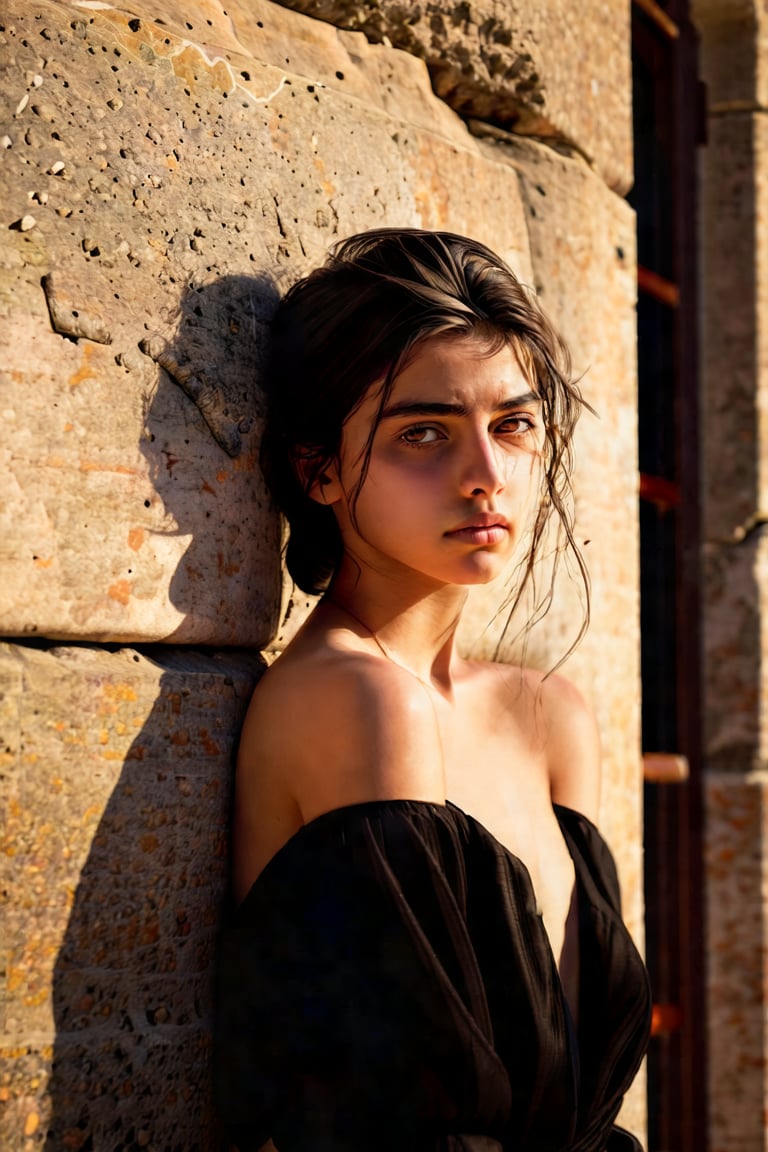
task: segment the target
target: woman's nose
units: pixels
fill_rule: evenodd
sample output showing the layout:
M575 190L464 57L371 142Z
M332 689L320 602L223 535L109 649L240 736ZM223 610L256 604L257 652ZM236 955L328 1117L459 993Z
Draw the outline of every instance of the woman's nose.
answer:
M461 461L460 487L462 494L466 496L485 495L490 496L498 494L505 487L505 476L498 448L487 435L474 437L466 446Z

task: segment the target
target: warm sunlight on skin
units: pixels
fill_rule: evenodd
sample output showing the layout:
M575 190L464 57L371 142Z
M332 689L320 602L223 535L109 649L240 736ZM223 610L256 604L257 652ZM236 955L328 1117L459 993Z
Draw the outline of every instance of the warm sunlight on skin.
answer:
M380 392L374 389L345 423L341 449L341 475L329 468L331 482L322 488L322 499L334 505L347 552L360 565L394 577L434 586L484 584L502 572L519 539L539 490L541 450L544 439L539 401L510 346L490 355L482 341L473 338L451 339L436 337L425 342L397 378L374 437L367 474L355 504L354 497L371 428L380 404Z

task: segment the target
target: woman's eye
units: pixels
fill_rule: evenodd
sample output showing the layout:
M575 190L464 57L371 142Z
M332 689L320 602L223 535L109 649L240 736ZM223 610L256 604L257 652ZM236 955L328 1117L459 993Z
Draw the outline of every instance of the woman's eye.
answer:
M522 414L508 417L497 426L497 431L506 434L520 435L530 432L535 426L534 420L530 417Z
M442 436L438 429L430 426L416 426L405 430L400 434L400 438L404 443L420 446L437 442Z

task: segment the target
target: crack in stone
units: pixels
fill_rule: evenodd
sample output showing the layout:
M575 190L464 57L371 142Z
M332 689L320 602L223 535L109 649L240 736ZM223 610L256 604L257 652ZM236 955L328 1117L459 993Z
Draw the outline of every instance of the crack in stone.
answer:
M718 537L706 541L705 547L726 546L738 546L746 542L760 530L768 525L768 512L756 511L741 524L734 528L730 536Z

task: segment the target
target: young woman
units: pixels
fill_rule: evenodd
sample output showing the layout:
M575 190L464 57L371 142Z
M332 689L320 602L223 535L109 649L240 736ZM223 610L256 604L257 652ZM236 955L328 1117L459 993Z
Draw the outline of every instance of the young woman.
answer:
M236 779L233 883L236 908L222 951L218 1071L220 1102L232 1141L243 1152L275 1147L280 1152L628 1152L640 1146L612 1123L645 1050L650 1010L647 976L621 919L615 867L596 827L600 781L598 737L592 713L576 689L561 676L462 658L454 640L468 588L513 573L512 608L531 574L552 517L565 547L575 548L568 511L570 440L581 402L563 345L509 268L484 245L450 234L401 229L367 232L338 245L324 266L290 289L276 316L263 453L264 473L289 525L287 567L300 588L324 595L309 620L257 686L244 727Z

